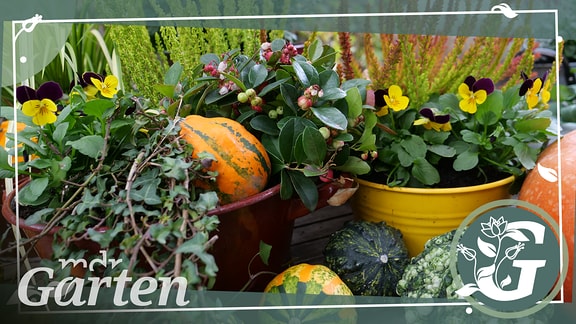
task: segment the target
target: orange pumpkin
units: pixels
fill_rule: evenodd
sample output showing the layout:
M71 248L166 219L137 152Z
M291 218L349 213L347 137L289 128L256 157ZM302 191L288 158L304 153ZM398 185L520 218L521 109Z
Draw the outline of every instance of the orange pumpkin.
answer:
M212 154L215 159L207 169L218 172L215 182L203 182L201 186L217 192L222 204L230 203L251 196L260 192L266 187L271 168L270 160L264 147L258 139L239 123L233 120L221 117L209 118L196 115L189 115L181 123L181 129L180 133L184 140L191 144L194 150L193 156L197 158L199 152L206 152Z
M562 199L562 207L563 231L568 247L569 264L567 277L564 283L564 299L567 303L572 301L573 264L574 260L574 221L576 193L576 131L572 131L564 136L560 141L561 171ZM558 222L559 217L558 194L558 183L545 180L536 170L529 172L519 193L518 199L529 202L543 209ZM556 142L545 149L539 157L537 162L540 166L558 171L558 143Z

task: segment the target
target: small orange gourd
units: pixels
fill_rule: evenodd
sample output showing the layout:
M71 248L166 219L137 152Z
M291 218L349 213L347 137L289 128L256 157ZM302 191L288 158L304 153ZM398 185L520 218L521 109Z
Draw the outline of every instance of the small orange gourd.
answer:
M220 117L209 118L197 115L189 115L181 123L181 129L180 133L184 140L191 144L194 150L193 156L197 158L199 152L206 152L212 154L215 160L208 169L218 172L215 182L204 182L200 185L208 189L217 191L221 204L230 203L251 196L260 192L266 187L271 169L270 159L264 147L258 139L239 123L231 119Z

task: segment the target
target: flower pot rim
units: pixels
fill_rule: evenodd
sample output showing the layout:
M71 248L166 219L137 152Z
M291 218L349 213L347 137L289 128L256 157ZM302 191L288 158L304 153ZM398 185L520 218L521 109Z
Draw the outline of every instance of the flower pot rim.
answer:
M382 184L358 178L355 179L359 184L376 189L395 192L418 194L426 194L435 195L461 193L470 192L474 192L491 189L492 188L510 184L515 180L515 175L511 175L506 178L484 184L478 185L449 188L424 188L402 187L392 187Z
M231 203L219 206L211 210L206 214L211 215L217 215L224 214L237 209L248 206L252 205L276 195L280 192L280 184L277 185L253 195Z

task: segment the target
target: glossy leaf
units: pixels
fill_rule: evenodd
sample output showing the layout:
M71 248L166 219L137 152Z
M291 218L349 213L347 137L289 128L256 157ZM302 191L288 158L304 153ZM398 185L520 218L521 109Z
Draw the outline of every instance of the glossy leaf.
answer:
M316 208L318 201L318 191L316 185L312 179L307 177L299 171L289 171L288 174L295 190L304 205L308 210L312 211Z
M315 128L310 127L306 127L302 135L302 142L307 159L309 161L314 164L318 165L322 165L324 160L326 156L327 151L326 142L320 132Z
M312 107L311 110L315 116L327 126L339 130L343 130L347 129L348 121L346 117L339 109L332 107L324 107L320 108Z
M254 88L259 86L260 85L266 80L268 73L268 71L265 65L261 64L255 64L250 70L248 76L249 83L250 85L249 86Z

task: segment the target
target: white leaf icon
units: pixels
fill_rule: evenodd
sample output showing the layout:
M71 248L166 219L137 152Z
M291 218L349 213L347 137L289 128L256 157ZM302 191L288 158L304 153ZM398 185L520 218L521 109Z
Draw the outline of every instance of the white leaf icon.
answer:
M481 280L480 279L492 276L493 273L494 275L495 269L495 264L492 264L492 265L485 267L483 267L477 270L477 280Z
M479 291L479 289L475 284L471 283L464 285L463 287L455 291L455 293L462 297L464 297L472 295L474 292Z
M557 182L558 180L558 175L555 169L545 167L539 163L537 165L537 170L540 176L545 180L549 182Z
M496 249L494 245L490 243L488 243L484 241L479 237L477 239L477 244L481 252L488 257L493 258L496 256Z
M501 281L500 286L502 288L503 288L508 285L512 282L510 275L508 275L505 279Z

